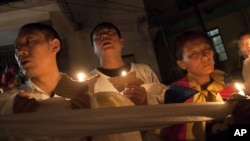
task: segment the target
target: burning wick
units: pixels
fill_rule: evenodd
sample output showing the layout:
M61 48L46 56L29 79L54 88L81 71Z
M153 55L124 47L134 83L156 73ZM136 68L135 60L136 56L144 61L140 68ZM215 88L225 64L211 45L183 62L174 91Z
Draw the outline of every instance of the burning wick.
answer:
M122 76L126 76L127 74L127 72L126 71L122 71L121 74Z
M85 75L85 74L81 72L77 74L77 77L79 82L83 82L84 81L86 76Z
M240 84L236 82L235 85L235 86L239 91L237 92L241 95L245 96L245 94L243 90L243 86Z

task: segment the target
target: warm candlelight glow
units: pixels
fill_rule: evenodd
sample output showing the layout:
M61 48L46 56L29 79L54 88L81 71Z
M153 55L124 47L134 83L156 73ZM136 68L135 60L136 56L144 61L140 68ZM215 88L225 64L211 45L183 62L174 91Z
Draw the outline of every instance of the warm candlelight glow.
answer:
M84 81L86 76L85 75L85 74L81 72L77 74L77 77L79 82L83 82Z
M126 76L127 74L127 72L126 71L122 71L121 74L122 76Z
M241 95L245 96L245 94L243 90L243 86L239 83L237 83L236 81L235 86L238 90L238 93Z

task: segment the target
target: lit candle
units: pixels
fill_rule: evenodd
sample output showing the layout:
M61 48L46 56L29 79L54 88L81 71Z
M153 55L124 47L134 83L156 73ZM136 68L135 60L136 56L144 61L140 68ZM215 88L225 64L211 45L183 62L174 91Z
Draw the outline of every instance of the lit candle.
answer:
M83 82L84 81L86 76L85 75L85 74L81 72L77 74L77 77L79 82Z
M126 71L122 71L121 74L122 76L126 76L127 74L127 72Z
M243 86L240 84L236 82L235 85L235 86L238 90L238 93L241 95L245 96L245 94L243 90Z

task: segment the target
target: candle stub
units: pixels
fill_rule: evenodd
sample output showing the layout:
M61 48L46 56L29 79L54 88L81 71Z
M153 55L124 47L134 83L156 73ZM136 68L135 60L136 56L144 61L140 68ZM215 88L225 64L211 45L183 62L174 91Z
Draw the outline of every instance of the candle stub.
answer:
M121 74L122 76L126 76L127 74L127 72L126 71L122 71Z
M243 90L243 86L239 83L238 84L236 81L235 86L238 90L238 94L245 96L245 94Z
M77 77L79 82L83 82L85 79L86 75L83 73L81 72L77 74Z
M127 72L126 77L122 76L112 77L108 79L119 92L124 91L125 87L124 86L125 83L137 85L141 85L145 83L144 82L142 79L136 77L136 73L137 72L133 71L128 73Z

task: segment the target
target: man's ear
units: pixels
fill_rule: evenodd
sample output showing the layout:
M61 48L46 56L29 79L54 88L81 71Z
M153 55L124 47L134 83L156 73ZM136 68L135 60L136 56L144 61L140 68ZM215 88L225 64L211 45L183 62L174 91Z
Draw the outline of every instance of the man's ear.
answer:
M125 39L121 38L120 39L122 46L123 48L124 46L124 40Z
M96 46L94 44L93 46L93 50L96 55L98 54L98 50Z
M60 43L61 42L57 39L53 39L51 45L52 43L52 52L56 52L55 53L59 52L61 48Z
M185 64L182 60L177 60L177 63L180 68L184 70L188 69L187 68Z

